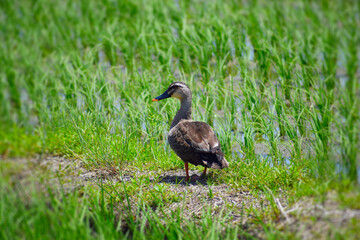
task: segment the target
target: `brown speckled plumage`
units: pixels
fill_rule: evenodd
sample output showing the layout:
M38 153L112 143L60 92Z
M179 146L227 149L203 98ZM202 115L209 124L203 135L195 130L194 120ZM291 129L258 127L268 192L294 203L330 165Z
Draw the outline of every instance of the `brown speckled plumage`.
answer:
M220 143L211 127L206 122L193 121L191 118L191 91L185 83L179 82L173 82L163 94L152 100L156 101L171 97L179 98L181 102L181 107L172 121L170 130L168 136L168 140L171 147L174 151L185 163L187 179L189 179L187 168L187 162L196 165L201 165L205 167L204 173L206 173L206 168L211 168L218 169L227 168L229 164L228 164L220 147Z
M213 131L209 125L203 122L192 121L186 120L182 120L173 128L171 130L168 135L168 140L170 145L175 152L182 160L190 163L196 165L201 165L210 168L221 169L228 166L224 161L224 155L221 150L219 141Z

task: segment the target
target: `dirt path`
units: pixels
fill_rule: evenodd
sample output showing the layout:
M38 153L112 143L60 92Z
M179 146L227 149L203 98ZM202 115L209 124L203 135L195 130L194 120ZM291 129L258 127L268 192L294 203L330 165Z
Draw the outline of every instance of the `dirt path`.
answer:
M255 194L249 191L234 189L225 184L209 185L206 179L195 180L185 184L185 171L177 170L162 172L146 172L138 170L130 170L125 173L121 174L115 169L87 169L82 161L53 156L42 158L25 159L23 158L0 160L2 164L5 164L7 173L15 184L25 185L34 180L43 183L38 185L39 187L47 185L54 187L62 187L66 192L89 185L97 185L101 182L112 185L124 182L128 184L141 178L148 178L148 183L142 190L152 192L165 191L169 197L180 199L176 201L171 200L164 200L168 214L179 208L185 210L183 217L190 218L200 217L203 212L211 209L213 215L226 214L229 223L240 225L242 228L251 229L256 218L254 213L259 212L262 216L264 221L272 221L277 229L291 231L295 236L305 239L325 239L334 237L336 231L343 232L353 225L360 226L360 210L341 208L335 198L335 194L329 193L322 203L317 203L308 198L291 205L289 205L284 192L282 197L273 198L276 210L268 206L270 202L263 193ZM263 237L262 233L253 233L256 237ZM190 172L190 175L197 175L197 172Z

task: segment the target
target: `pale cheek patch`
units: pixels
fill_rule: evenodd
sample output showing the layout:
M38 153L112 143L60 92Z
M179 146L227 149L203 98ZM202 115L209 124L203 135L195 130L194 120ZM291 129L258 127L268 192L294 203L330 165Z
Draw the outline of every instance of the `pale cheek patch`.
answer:
M170 96L173 97L177 98L181 100L182 98L180 94L176 92Z

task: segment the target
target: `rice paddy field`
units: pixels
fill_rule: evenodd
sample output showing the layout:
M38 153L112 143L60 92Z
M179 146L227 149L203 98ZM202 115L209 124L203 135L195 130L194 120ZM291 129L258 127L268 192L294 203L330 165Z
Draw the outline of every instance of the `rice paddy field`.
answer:
M212 1L106 0L72 1L36 0L1 0L0 8L0 239L276 239L359 239L360 233L360 6L359 1L261 0L254 1L216 0ZM173 81L184 81L193 92L192 119L209 123L216 132L230 167L222 170L210 170L206 179L185 183L184 164L171 149L167 141L170 124L180 105L177 99L155 102L150 100L163 93ZM198 174L203 168L190 165L191 174Z

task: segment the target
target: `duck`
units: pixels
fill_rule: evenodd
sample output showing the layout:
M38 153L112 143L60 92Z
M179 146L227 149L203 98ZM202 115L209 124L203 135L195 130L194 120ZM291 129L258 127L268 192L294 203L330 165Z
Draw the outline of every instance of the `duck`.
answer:
M171 97L179 99L181 104L180 108L177 112L171 123L170 129L167 136L169 144L172 149L180 159L184 162L186 174L186 179L187 183L190 179L188 169L188 164L199 165L206 167L200 177L206 176L207 168L219 169L228 168L229 164L225 157L224 153L222 152L219 140L210 125L204 122L192 120L191 115L192 93L188 85L183 82L172 82L164 93L159 96L152 99L152 101L160 101Z

